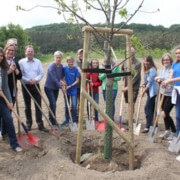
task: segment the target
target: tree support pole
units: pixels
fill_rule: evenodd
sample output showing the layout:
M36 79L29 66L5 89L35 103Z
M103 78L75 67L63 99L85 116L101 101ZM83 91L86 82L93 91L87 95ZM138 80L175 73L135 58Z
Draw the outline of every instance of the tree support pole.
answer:
M82 147L82 131L83 119L84 105L84 101L85 99L83 95L82 94L82 90L85 89L86 77L86 73L81 73L81 83L80 92L81 90L80 95L80 106L79 113L78 130L77 140L76 155L76 163L80 163L80 159ZM83 58L82 67L83 69L87 68L88 51L89 39L89 32L85 31L84 34L84 41L83 54Z

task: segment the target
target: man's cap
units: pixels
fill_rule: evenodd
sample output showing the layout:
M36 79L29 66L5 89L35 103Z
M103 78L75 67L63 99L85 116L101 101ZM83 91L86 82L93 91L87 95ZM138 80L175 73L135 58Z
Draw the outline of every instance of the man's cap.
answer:
M79 49L77 52L78 55L80 53L83 52L83 49Z

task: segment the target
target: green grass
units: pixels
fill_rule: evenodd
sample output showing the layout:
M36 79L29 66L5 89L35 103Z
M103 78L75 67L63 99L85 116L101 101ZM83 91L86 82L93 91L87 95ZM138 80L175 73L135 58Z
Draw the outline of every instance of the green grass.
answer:
M155 58L157 59L161 59L163 55L163 54L168 53L172 54L171 53L171 52L165 49L161 49L163 50L156 48L158 49L152 50L145 50L142 52L137 52L136 57L138 58L142 58L147 54L151 55L155 60ZM54 61L54 57L53 54L48 54L46 55L36 56L36 58L40 59L42 63L49 63L53 61ZM89 59L95 58L99 59L103 59L103 56L93 51L89 51L88 58L89 56ZM66 57L68 56L72 56L76 59L77 57L76 52L67 52L63 53L63 58L62 62L65 62L66 61ZM115 53L118 59L120 58L123 59L125 58L125 50L117 50L119 49L115 50ZM175 55L172 56L175 57Z

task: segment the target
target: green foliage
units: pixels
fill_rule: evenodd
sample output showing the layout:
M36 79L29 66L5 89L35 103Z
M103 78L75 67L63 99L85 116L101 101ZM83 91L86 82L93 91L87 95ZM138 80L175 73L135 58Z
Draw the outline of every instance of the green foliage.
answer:
M31 38L28 33L24 30L23 30L21 26L19 25L8 24L6 28L5 26L0 27L0 46L3 47L6 45L8 39L12 38L16 38L18 41L18 50L17 54L18 58L20 58L24 57L24 50L26 45L30 44L34 45L35 49L35 52L39 51L39 48L34 44L36 43L33 43Z
M127 12L126 8L123 9L118 12L118 13L121 17L122 18L127 18Z
M41 48L40 53L47 54L55 52L56 50L60 50L64 52L72 51L75 52L80 48L82 48L83 44L83 40L81 28L76 24L71 23L71 26L66 23L59 24L53 24L42 26L37 26L26 30L31 37L34 43ZM166 49L169 51L176 45L180 44L180 25L172 25L169 29L162 26L155 26L143 24L137 24L133 23L122 28L132 29L134 31L134 35L132 37L132 44L138 51L138 53L142 56L149 51L153 50L152 53L157 48L162 49ZM125 50L126 45L124 36L115 36L112 43L113 49L120 49ZM101 23L92 25L95 27L103 27L106 25ZM122 23L118 24L115 24L115 28L119 28L122 24ZM80 27L84 26L81 23ZM139 52L142 52L141 55ZM144 50L143 48L144 45Z

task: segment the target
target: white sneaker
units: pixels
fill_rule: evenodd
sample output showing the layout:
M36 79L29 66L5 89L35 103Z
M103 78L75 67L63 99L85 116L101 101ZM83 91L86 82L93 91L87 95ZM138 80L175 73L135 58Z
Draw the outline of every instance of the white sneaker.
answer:
M17 152L21 152L22 150L22 148L20 147L16 147L14 150Z
M169 137L169 136L171 132L167 130L165 131L161 134L158 136L162 138L165 137Z
M171 132L169 136L167 138L168 140L172 140L175 136L176 138L176 133Z

